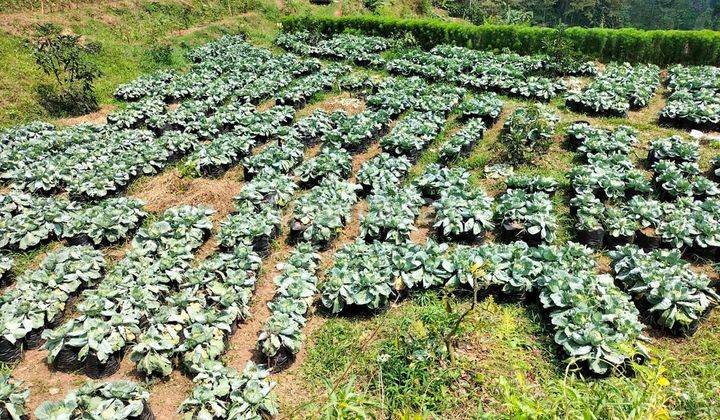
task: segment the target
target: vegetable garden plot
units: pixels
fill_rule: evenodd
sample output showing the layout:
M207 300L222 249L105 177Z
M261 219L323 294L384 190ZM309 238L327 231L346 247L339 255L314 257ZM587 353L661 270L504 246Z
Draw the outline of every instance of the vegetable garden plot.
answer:
M522 241L506 245L494 244L477 247L459 246L452 249L429 240L425 245L376 242L369 244L359 240L338 250L334 266L328 271L322 286L322 304L336 313L357 310L376 310L386 306L391 297L409 288L449 287L454 288L477 288L498 287L502 292L514 295L538 292L541 303L548 310L551 324L556 331L555 340L566 355L568 363L579 365L594 375L607 375L616 370L626 369L631 359L642 361L648 356L639 341L643 326L638 320L638 312L627 296L615 286L610 275L596 275L596 264L591 249L574 244L559 248L546 246L530 249Z
M10 194L0 196L0 200L3 204L3 209L0 215L0 247L19 250L28 250L51 240L67 238L73 243L100 245L109 245L125 239L137 228L146 215L142 201L120 197L108 199L82 206L62 198L37 197L21 193L11 192Z
M209 215L202 210L169 213L139 231L126 257L111 269L95 290L84 291L73 320L45 333L53 364L64 369L83 367L91 377L109 375L128 353L139 375L163 379L179 368L196 383L181 409L183 417L264 418L279 414L269 370L251 363L240 373L221 362L230 335L248 318L261 260L281 228L282 210L302 187L308 190L297 200L291 228L298 243L280 268L268 319L261 325L256 346L276 372L288 364L301 347L310 304L319 288L322 304L334 312L379 311L393 299L418 288L487 289L519 300L539 297L555 332L554 339L569 362L597 376L627 369L630 359L645 360L638 312L625 294L642 295L623 280L620 291L609 275L598 276L591 249L574 245L531 248L523 242L478 244L496 221L521 223L530 242L552 242L558 227L550 199L559 184L553 179L536 176L513 176L507 179L508 191L498 199L498 215L493 217L493 200L469 182L470 172L447 166L466 155L502 111L502 101L492 91L475 95L464 103L465 86L545 100L562 91L557 75L592 71L590 66L556 69L547 57L483 53L462 48L439 46L429 52L411 51L385 62L380 53L393 47L387 39L346 35L310 41L309 34L290 34L277 41L286 49L317 57L346 60L411 77L378 77L288 54L277 55L230 36L189 53L195 63L184 73L160 73L118 88L117 96L131 102L111 117L109 126L57 130L49 125L34 124L0 132L0 154L30 167L38 159L88 147L114 137L119 151L132 150L138 159L125 166L128 172L151 173L188 154L188 168L201 175L216 175L241 162L247 175L234 212L220 223L219 251L193 266L193 253L209 233ZM653 226L661 244L687 250L703 247L706 256L718 255L717 186L699 175L696 150L673 139L652 142L653 180L634 167L628 155L636 142L636 133L625 128L609 133L584 125L570 129L579 157L585 161L572 176L577 220L599 219L602 228L618 237ZM10 228L6 246L32 248L45 240L64 238L101 245L130 236L145 215L139 202L117 198L82 204L14 192L0 199L3 227L41 202L41 211L20 217L30 228ZM279 105L261 113L253 106L266 99L301 106L318 91L338 86L366 99L367 110L354 115L319 110L291 125L295 110ZM55 405L42 405L47 412L92 416L98 406L136 415L141 392L101 391L117 395L98 397L98 384L84 396L73 394ZM322 279L315 250L332 242L341 231L361 194L368 195L369 207L360 224L362 239L343 247ZM459 107L462 128L437 148L441 164L429 164L414 181L402 184L416 157L441 134L449 113ZM8 179L39 195L71 190L60 169L43 172ZM435 238L421 244L407 242L423 199L435 209ZM542 139L551 137L556 119L548 113L544 127L535 133L521 111L505 129L524 141L539 132ZM352 155L377 140L384 151L363 164L356 176L358 185L350 183ZM103 181L72 198L104 197L122 189L129 181L120 180L115 186ZM0 382L18 411L24 398L22 388ZM701 289L707 285L683 268L678 276ZM303 162L305 149L320 142L320 154ZM98 168L121 165L98 153ZM0 173L10 173L15 162L0 160ZM273 142L253 157L252 147L268 140ZM11 269L9 260L0 257L0 275ZM180 101L178 108L168 112L165 104ZM637 305L654 317L661 311ZM22 161L25 147L32 158ZM392 119L400 120L388 134Z
M582 92L566 95L566 104L572 109L591 114L626 116L629 110L639 109L647 106L660 82L660 70L657 66L649 64L636 64L636 65L612 63L606 67L604 72L597 76Z
M307 315L317 290L317 272L319 268L319 257L310 243L302 242L291 253L287 260L279 266L282 270L281 274L275 278L276 292L272 300L268 304L271 314L263 325L258 338L257 347L270 361L269 365L278 370L288 365L299 351L302 343L302 331L307 319Z
M35 411L35 416L40 420L52 420L62 418L72 419L81 418L89 418L136 419L147 420L155 418L149 406L149 393L143 386L129 380L120 380L115 382L97 383L87 382L75 391L69 394L62 400L53 402L47 401L42 403Z
M701 320L720 302L720 298L710 285L707 276L693 272L689 264L681 259L680 253L676 251L657 250L647 253L633 245L627 245L610 252L613 269L626 290L635 297L637 306L648 312L653 322L675 334L687 336L694 334Z
M421 76L433 80L443 80L451 83L483 90L491 90L528 99L549 100L565 90L564 85L556 80L539 75L547 69L542 57L524 57L514 54L496 54L471 50L460 47L438 46L427 52L414 50L388 61L386 67L392 73Z
M683 127L693 127L717 131L720 126L720 100L718 94L720 90L720 68L708 66L687 66L677 65L668 69L668 79L667 84L669 92L666 105L661 111L659 119L661 123Z
M105 260L100 252L86 246L68 247L48 254L36 270L28 271L19 276L14 287L6 291L0 298L0 310L2 314L0 324L0 362L11 363L20 359L24 350L37 348L42 344L41 335L46 328L54 328L62 322L66 312L68 301L83 289L97 284L102 277L105 266Z
M413 187L399 187L389 186L384 189L376 191L367 199L369 207L366 213L360 215L360 236L367 241L379 241L397 243L403 243L408 241L411 232L416 229L413 224L419 213L423 200L419 192Z
M77 316L51 330L44 331L42 337L47 340L44 347L48 350L48 363L60 370L73 371L84 367L86 374L92 377L108 376L116 371L128 345L133 343L171 288L179 281L182 271L188 268L193 258L193 252L204 242L212 225L209 215L213 212L207 209L183 206L169 209L156 221L147 227L139 230L124 258L114 266L97 288L83 292L76 308Z
M328 38L318 34L312 34L308 32L298 32L294 33L281 33L275 40L276 45L297 54L351 61L359 65L367 65L380 68L385 62L379 53L391 47L391 41L386 38L343 34Z

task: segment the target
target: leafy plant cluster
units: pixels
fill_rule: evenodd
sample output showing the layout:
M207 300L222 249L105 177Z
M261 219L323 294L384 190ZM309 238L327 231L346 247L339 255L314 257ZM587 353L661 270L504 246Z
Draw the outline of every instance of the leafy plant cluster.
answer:
M180 405L179 410L184 419L205 418L244 418L251 419L277 417L279 408L274 388L276 383L269 379L270 372L261 365L248 361L241 372L225 366L220 362L209 363L194 379L195 385L190 396Z
M442 192L454 187L465 188L469 187L470 172L460 167L449 168L440 164L434 163L426 166L424 172L418 177L413 180L413 185L420 191L422 196L427 199L434 200L440 198Z
M98 199L118 191L139 175L154 174L166 164L170 154L148 131L134 130L125 130L115 131L102 126L79 125L61 131L45 130L32 136L10 141L10 145L2 150L2 178L11 182L12 187L34 193L54 193L64 189L74 196L92 199ZM7 136L14 136L12 130ZM25 131L21 129L17 132L21 134Z
M83 288L93 286L99 282L103 275L105 267L105 260L100 252L86 246L66 247L49 253L36 269L24 273L17 278L15 287L7 291L0 299L1 316L0 327L0 359L6 363L14 362L21 357L21 350L36 348L41 344L40 335L46 327L54 327L61 322L66 311L66 306L70 298L77 295Z
M633 245L627 245L610 252L612 267L623 286L638 302L638 306L648 312L654 323L675 333L689 335L695 332L699 323L720 300L720 296L714 291L707 276L693 271L688 263L681 258L681 254L675 250L657 250L646 252Z
M378 79L364 72L354 71L341 76L338 81L339 87L343 90L349 91L353 94L363 98L372 93L377 89Z
M300 141L291 137L282 141L271 144L258 153L244 158L242 162L246 181L249 180L262 172L289 173L303 161L305 147Z
M576 226L580 241L593 246L607 245L609 249L619 245L634 243L648 249L654 249L663 243L672 248L690 252L711 260L717 259L718 233L717 198L720 190L715 182L701 176L697 163L699 157L697 144L673 137L651 141L648 161L653 163L653 181L649 180L644 172L635 168L628 154L637 141L635 131L620 126L612 133L583 124L574 124L569 131L570 141L579 142L578 151L583 152L588 164L574 167L569 176L575 195L569 203L578 219Z
M497 120L502 112L503 102L496 93L488 92L474 97L460 104L460 105L458 110L462 119L482 119L488 127L493 125Z
M117 197L100 201L96 204L88 206L70 214L63 230L63 237L90 242L95 245L113 244L129 237L136 228L140 225L148 213L143 209L144 202L133 198Z
M668 75L667 86L670 91L665 107L661 110L659 118L661 123L685 127L695 127L705 129L717 130L720 123L720 100L717 95L720 90L720 72L717 67L709 66L690 66L676 65L668 69Z
M550 177L538 175L527 175L517 174L509 176L506 180L506 185L508 189L519 189L530 193L543 192L551 195L555 193L558 187L558 183L556 179Z
M472 118L465 125L448 139L441 147L439 153L439 159L443 162L448 163L469 155L472 149L478 141L482 139L486 128L485 122L480 118Z
M235 199L240 202L248 202L253 204L256 208L261 209L267 205L272 205L280 207L285 207L293 197L298 188L298 186L290 175L268 171L264 171L245 184L240 193Z
M21 250L27 250L50 240L66 238L78 242L106 245L118 242L128 237L139 225L146 215L142 202L136 199L120 197L107 199L83 205L62 198L33 196L28 194L13 191L7 195L0 195L2 206L0 213L0 247Z
M333 176L343 179L350 175L352 168L352 156L345 149L332 147L324 146L315 157L305 161L296 168L295 173L299 178L300 182L307 186L316 186L324 177Z
M434 202L435 218L434 226L442 238L453 240L465 240L471 242L482 242L486 232L493 229L493 200L485 194L485 192L477 188L469 188L465 186L454 186L442 191L440 199Z
M275 106L264 112L256 113L254 108L246 105L238 109L239 114L220 124L219 127L232 127L229 131L224 128L216 133L210 142L198 145L195 152L188 157L187 165L194 173L214 176L222 173L231 166L244 159L250 159L250 152L255 145L268 139L272 136L281 135L286 129L285 124L293 120L293 108L286 106ZM220 118L222 110L213 115Z
M346 121L348 117L345 111L339 110L329 113L319 107L309 115L299 120L293 125L292 130L295 137L308 147L315 145L322 138L328 133L337 128L340 123Z
M294 80L293 82L278 93L275 99L276 103L291 105L299 108L304 106L312 97L321 92L333 88L338 82L338 77L351 71L350 66L339 64L332 64L327 67L315 73L310 74Z
M546 77L541 75L546 66L541 56L523 56L508 53L496 54L485 51L481 52L461 47L445 45L437 45L428 52L417 50L411 50L387 62L386 68L392 73L421 76L434 81L440 80L462 86L483 90L489 90L530 99L542 100L546 101L556 96L565 89L564 85L555 79Z
M43 73L51 78L52 83L41 83L35 88L40 100L40 104L55 116L81 115L98 110L98 102L93 83L95 79L101 75L99 68L93 57L101 51L101 45L95 42L85 42L80 35L64 33L62 27L54 23L43 23L37 25L32 42L32 52L36 63Z
M66 223L70 214L77 211L77 205L67 200L50 197L40 197L14 191L7 195L0 195L0 203L2 203L2 211L0 215L0 247L4 249L10 249L27 250L49 240L62 238Z
M431 141L435 139L442 129L446 119L441 115L424 112L414 111L398 122L388 135L384 136L380 141L380 145L383 151L395 156L405 156L412 161L416 160L419 156L419 153L427 147Z
M391 118L396 118L406 111L415 108L418 104L421 98L427 95L431 87L426 81L418 77L410 77L406 78L394 77L385 77L379 83L375 92L366 98L366 104L370 109L386 111Z
M181 206L166 210L156 221L146 227L139 229L123 259L119 261L98 285L96 289L83 292L76 307L77 315L61 325L43 332L42 338L47 340L44 347L48 350L48 362L58 369L73 371L83 368L90 377L100 377L112 374L119 368L119 363L127 346L135 342L140 334L142 324L153 317L172 287L180 282L182 272L190 267L194 252L205 241L212 227L210 217L212 210L200 207Z
M285 262L281 266L282 272L274 279L277 289L274 297L268 304L271 314L262 327L258 338L257 347L266 356L278 365L289 362L300 350L303 338L302 330L307 320L307 315L317 289L317 272L319 268L319 257L310 243L302 242L296 247Z
M609 115L625 117L628 111L646 107L660 83L660 71L656 65L648 64L611 63L605 68L604 72L599 75L585 88L579 93L572 93L566 96L565 100L568 107L583 112L591 114Z
M542 266L542 271L536 280L543 308L550 311L550 321L555 332L554 339L568 357L568 362L594 375L606 375L618 372L627 372L630 361L642 362L649 357L647 351L638 340L645 339L641 334L644 327L638 318L639 312L625 293L616 286L611 276L606 274L598 275L592 249L584 246L571 243L564 247L541 247L536 250L534 257Z
M162 69L147 75L142 75L127 83L119 85L115 90L114 95L117 99L125 101L136 101L148 97L162 97L162 92L166 89L169 84L177 75L174 71Z
M279 234L281 219L279 208L272 205L263 205L258 208L251 203L241 201L237 204L235 212L222 221L218 235L218 242L220 247L227 250L232 249L241 244L252 245L256 252L263 254L269 251L268 244Z
M378 54L391 47L391 41L382 37L363 36L351 34L341 34L331 37L324 37L320 34L304 31L291 33L282 33L276 37L275 44L287 50L298 54L314 56L326 59L347 60L359 65L366 65L374 67L381 67L386 61Z
M415 230L414 223L424 201L418 191L414 187L388 186L384 189L375 191L368 199L369 208L365 214L360 215L360 236L367 241L387 241L395 243L403 243L408 241L410 233Z
M125 85L120 85L116 91L116 95L128 91L133 92L133 97L156 97L168 102L192 102L204 108L204 112L195 116L196 119L210 114L222 104L236 102L243 103L250 102L255 103L271 96L291 82L292 78L316 71L321 67L317 60L301 60L290 54L275 55L268 49L256 47L244 41L243 36L225 36L192 50L187 55L193 62L188 71L168 77L161 73L153 78L141 77Z
M585 123L575 123L568 130L568 139L588 164L574 166L568 174L574 194L570 203L577 220L578 239L583 244L595 247L605 244L610 248L620 244L632 242L639 227L636 221L629 213L625 207L627 200L637 196L641 197L652 192L653 188L643 171L636 169L628 154L638 142L637 131L627 127L621 126L612 131L597 128Z
M551 109L541 104L534 104L526 107L518 108L506 119L499 137L499 141L504 151L504 157L507 162L513 165L532 163L538 156L542 156L549 149L557 122L559 118Z
M161 99L154 97L149 97L130 104L124 108L111 112L107 117L107 121L110 126L119 129L125 129L138 128L150 124L155 125L154 122L162 118L166 111L165 102Z
M28 415L27 414L26 402L29 396L29 390L25 388L22 382L13 379L7 374L0 375L0 412L3 417L8 419L19 420Z
M238 324L249 317L250 302L262 260L249 245L240 244L229 250L215 254L198 265L183 273L174 292L166 295L138 337L129 357L135 362L137 371L149 377L168 377L176 366L180 366L193 377L212 362L217 361L227 348L227 339L234 331Z
M72 419L76 418L143 419L154 417L149 405L149 393L145 387L134 382L126 380L119 380L111 382L99 383L87 382L67 395L64 399L57 401L45 401L38 406L34 414L40 420L50 420L62 418Z
M361 186L363 193L368 194L371 192L383 190L391 187L400 185L403 180L412 166L412 164L408 158L404 156L394 157L387 153L383 152L362 164L356 175L356 179Z
M418 285L436 286L440 284L433 273L433 268L440 265L442 256L447 250L447 245L438 245L430 239L424 246L408 243L397 245L390 242L375 241L367 244L360 238L353 243L346 245L336 253L334 265L327 271L322 287L322 304L334 313L338 313L349 307L376 310L385 306L393 293L393 284L401 285L405 280L413 286Z
M558 225L557 218L553 212L553 205L548 194L544 192L529 192L523 189L509 189L499 198L496 213L500 219L502 226L502 235L511 240L520 239L532 244L539 244L545 242L554 242Z
M321 143L332 148L342 148L353 153L363 150L386 130L390 122L390 115L386 110L382 109L377 110L369 109L351 116L343 112L334 112L330 117L333 123L330 129L324 132L320 139Z
M291 224L291 234L295 239L309 242L315 245L323 247L328 246L340 232L347 221L358 198L356 192L360 186L333 176L329 176L322 179L318 185L314 187L306 194L297 199Z

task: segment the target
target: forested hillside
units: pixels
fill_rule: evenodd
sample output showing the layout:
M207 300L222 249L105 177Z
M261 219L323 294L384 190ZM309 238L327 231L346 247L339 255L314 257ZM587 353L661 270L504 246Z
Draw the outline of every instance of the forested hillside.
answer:
M453 15L478 23L499 21L509 23L527 22L547 26L554 26L561 23L571 26L624 27L634 27L644 29L717 29L720 25L720 1L716 0L507 0L500 2L492 0L435 0L435 6L448 10Z

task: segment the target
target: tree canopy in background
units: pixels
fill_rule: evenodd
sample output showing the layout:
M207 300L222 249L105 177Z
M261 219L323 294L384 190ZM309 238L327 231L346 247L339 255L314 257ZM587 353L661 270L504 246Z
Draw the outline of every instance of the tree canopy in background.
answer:
M435 0L435 5L449 11L451 15L468 19L478 24L486 22L515 24L526 23L554 26L561 24L572 26L595 27L634 27L644 29L720 29L720 0L507 0L500 2L496 0Z

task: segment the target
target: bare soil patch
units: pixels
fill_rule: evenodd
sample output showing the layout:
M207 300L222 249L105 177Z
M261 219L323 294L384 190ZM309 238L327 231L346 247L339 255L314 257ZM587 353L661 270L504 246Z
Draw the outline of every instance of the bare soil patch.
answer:
M157 176L138 181L130 195L146 202L146 209L154 213L160 213L171 207L187 204L196 206L203 205L212 207L215 211L213 218L215 222L219 222L232 212L235 206L233 198L240 192L243 184L237 180L237 170L228 172L220 179L204 178L187 178L181 177L177 169L173 168Z

